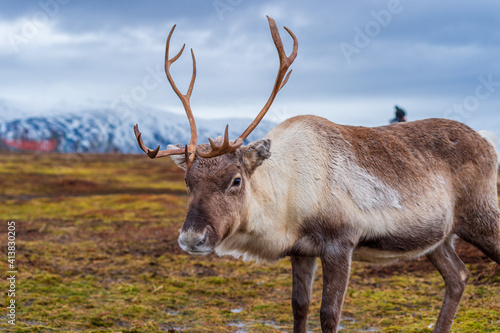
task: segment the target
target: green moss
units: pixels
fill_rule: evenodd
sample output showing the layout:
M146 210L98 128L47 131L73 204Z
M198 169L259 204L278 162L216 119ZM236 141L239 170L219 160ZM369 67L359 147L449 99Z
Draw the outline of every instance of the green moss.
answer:
M180 253L176 237L184 219L187 199L184 193L183 172L170 161L151 161L144 156L52 155L7 155L0 160L0 175L2 179L0 215L15 221L20 235L16 238L19 278L16 332L149 332L166 331L199 332L233 332L242 329L252 332L274 332L291 331L293 321L291 307L291 269L289 259L284 259L272 264L257 264L229 258L195 257ZM436 321L443 295L443 281L437 272L399 273L392 275L367 274L367 265L354 263L343 311L342 332L358 332L371 329L377 332L431 332L428 326ZM500 274L493 263L468 265L473 275L466 290L453 327L453 332L496 332L500 326L500 306L498 300L500 289ZM309 318L309 331L320 332L321 268L315 278ZM5 330L5 322L0 320L0 331ZM5 247L0 250L5 258Z

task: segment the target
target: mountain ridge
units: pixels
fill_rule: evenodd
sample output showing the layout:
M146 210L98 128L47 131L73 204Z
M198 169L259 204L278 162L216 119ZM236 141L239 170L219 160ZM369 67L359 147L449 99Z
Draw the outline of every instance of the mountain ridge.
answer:
M160 145L163 150L170 144L188 144L191 135L188 121L186 116L158 110L143 110L139 112L110 110L91 110L42 116L22 116L18 118L0 119L0 141L4 143L2 149L15 150L19 149L8 145L12 142L30 142L55 141L55 152L68 153L107 153L111 152L128 153L141 153L134 135L133 126L138 123L145 144L153 149ZM223 134L226 124L229 124L229 139L235 139L248 127L253 119L241 118L211 119L196 119L198 138L198 143L207 143L209 137L214 138ZM247 142L260 139L277 124L263 119L258 127L248 137Z

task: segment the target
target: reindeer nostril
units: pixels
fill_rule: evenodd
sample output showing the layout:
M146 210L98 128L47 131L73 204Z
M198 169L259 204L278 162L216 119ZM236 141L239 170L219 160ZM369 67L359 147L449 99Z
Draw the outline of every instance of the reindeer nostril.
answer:
M207 232L205 232L203 239L202 239L195 245L197 246L201 246L205 244L207 240Z
M183 250L193 254L205 254L209 252L211 248L209 240L210 232L209 230L205 230L205 232L201 232L193 230L189 230L185 231L181 231L178 240L178 244Z

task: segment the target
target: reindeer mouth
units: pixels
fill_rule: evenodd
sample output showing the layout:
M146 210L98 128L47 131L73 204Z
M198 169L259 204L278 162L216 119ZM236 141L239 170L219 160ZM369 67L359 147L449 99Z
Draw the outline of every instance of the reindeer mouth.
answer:
M203 256L207 255L213 252L210 250L208 251L187 251L188 253L192 255Z

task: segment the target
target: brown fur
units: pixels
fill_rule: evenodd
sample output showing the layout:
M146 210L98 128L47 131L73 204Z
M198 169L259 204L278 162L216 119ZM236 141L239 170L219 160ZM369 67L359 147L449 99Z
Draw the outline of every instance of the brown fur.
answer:
M284 256L292 256L294 331L304 333L315 257L321 257L324 274L321 320L323 332L336 332L348 279L351 259L382 263L426 255L441 273L445 281L445 298L434 332L449 332L469 273L454 251L453 238L458 236L474 245L500 264L500 215L496 190L497 158L494 147L469 127L451 120L432 119L372 128L337 125L316 116L298 116L290 119L277 126L264 139L240 148L236 152L209 159L197 157L186 176L190 199L187 216L179 238L180 247L194 254L205 254L214 249L219 255L228 254L253 259L274 260ZM176 157L176 162L183 167L182 158Z

